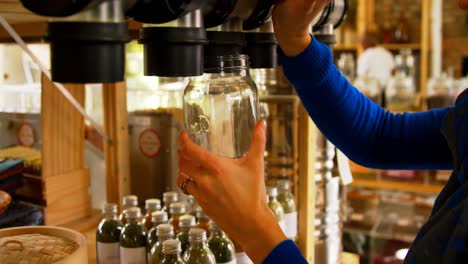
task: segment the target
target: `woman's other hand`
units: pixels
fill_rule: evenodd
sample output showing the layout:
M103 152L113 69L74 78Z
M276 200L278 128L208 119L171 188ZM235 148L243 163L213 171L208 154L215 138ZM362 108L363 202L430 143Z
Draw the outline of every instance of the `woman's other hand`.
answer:
M296 56L306 49L306 47L310 44L311 40L309 33L310 25L315 17L320 13L331 0L283 0L276 4L273 13L273 23L276 37L284 53L288 56Z
M218 156L208 151L191 141L185 131L180 136L179 165L180 171L177 182L180 187L185 179L192 178L193 182L188 183L186 190L197 199L197 201L204 211L208 215L233 239L237 241L255 263L261 263L272 250L282 241L286 239L266 201L266 193L264 179L264 153L266 138L266 121L260 121L256 126L249 151L242 159L232 159Z

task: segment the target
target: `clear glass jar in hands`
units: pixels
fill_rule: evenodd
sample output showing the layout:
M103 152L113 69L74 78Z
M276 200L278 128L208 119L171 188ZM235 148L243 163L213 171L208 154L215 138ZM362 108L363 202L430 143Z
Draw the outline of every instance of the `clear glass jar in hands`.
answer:
M248 57L244 55L226 56L217 58L218 67L214 69L206 69L207 74L201 77L192 78L184 93L184 108L185 126L192 140L199 145L212 152L225 157L236 158L242 157L247 153L255 126L258 120L258 96L257 89L249 74Z

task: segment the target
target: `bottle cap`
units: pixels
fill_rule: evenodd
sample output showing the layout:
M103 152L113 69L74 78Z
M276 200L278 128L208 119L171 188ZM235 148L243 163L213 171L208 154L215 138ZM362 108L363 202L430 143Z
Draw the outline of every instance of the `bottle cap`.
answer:
M277 188L280 190L284 190L286 191L290 190L290 181L288 180L279 180L277 183Z
M160 223L167 222L168 220L168 216L166 212L162 211L156 211L151 214L151 219L153 223Z
M157 237L173 237L174 235L174 229L172 225L170 224L161 224L156 227L156 233Z
M204 229L196 228L191 228L189 232L189 241L192 242L206 242L207 238L206 236L206 232Z
M163 244L162 253L166 255L173 255L181 253L181 242L177 239L170 239L163 242Z
M145 209L147 210L156 211L161 209L161 201L158 199L147 199L145 202Z
M134 207L138 206L138 200L137 196L133 195L127 195L123 197L123 206L126 207Z
M165 204L170 203L177 202L178 200L178 193L176 192L166 192L164 193L163 194L163 201Z
M270 187L272 186L268 187L267 188L267 192L268 196L275 197L278 195L278 189L275 187Z
M184 215L179 218L179 227L192 227L196 225L196 220L194 216L190 215Z
M206 215L201 208L198 208L195 214L196 214L196 216L199 220L201 219L207 221L211 220L210 219L209 216Z
M133 219L140 218L141 216L141 209L137 207L129 207L131 208L127 208L124 212L127 219Z
M117 214L118 212L118 208L116 204L112 203L105 203L102 207L102 214Z
M171 215L174 214L186 214L187 212L187 207L185 203L180 202L170 203L169 211Z
M222 230L215 222L211 222L210 225L210 229L214 231L222 231Z

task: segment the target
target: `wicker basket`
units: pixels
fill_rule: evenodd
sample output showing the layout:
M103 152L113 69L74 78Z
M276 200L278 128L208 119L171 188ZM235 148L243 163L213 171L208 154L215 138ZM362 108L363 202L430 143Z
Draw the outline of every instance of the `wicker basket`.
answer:
M0 263L5 264L28 263L71 263L76 264L87 263L87 250L85 237L79 233L68 229L56 227L22 227L18 228L0 229Z

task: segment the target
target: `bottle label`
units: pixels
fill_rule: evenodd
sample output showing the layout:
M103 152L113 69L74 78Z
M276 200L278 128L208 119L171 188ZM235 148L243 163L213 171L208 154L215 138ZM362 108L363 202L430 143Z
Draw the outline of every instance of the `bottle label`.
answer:
M120 262L119 245L118 241L117 243L107 243L97 242L97 263L100 264L119 264Z
M120 247L120 250L121 264L146 264L147 262L147 258L146 249L145 247L135 248L130 248Z
M236 263L239 264L253 264L253 263L247 255L246 253L242 252L240 253L236 253Z
M298 217L297 212L293 212L291 213L285 214L285 217L284 217L286 225L285 234L289 239L294 239L297 235L297 221Z
M283 217L283 220L278 221L278 223L281 228L284 234L285 233L286 235L287 228L285 219Z
M234 260L227 262L220 263L222 262L217 262L217 264L236 264L241 262L237 262L235 258Z

